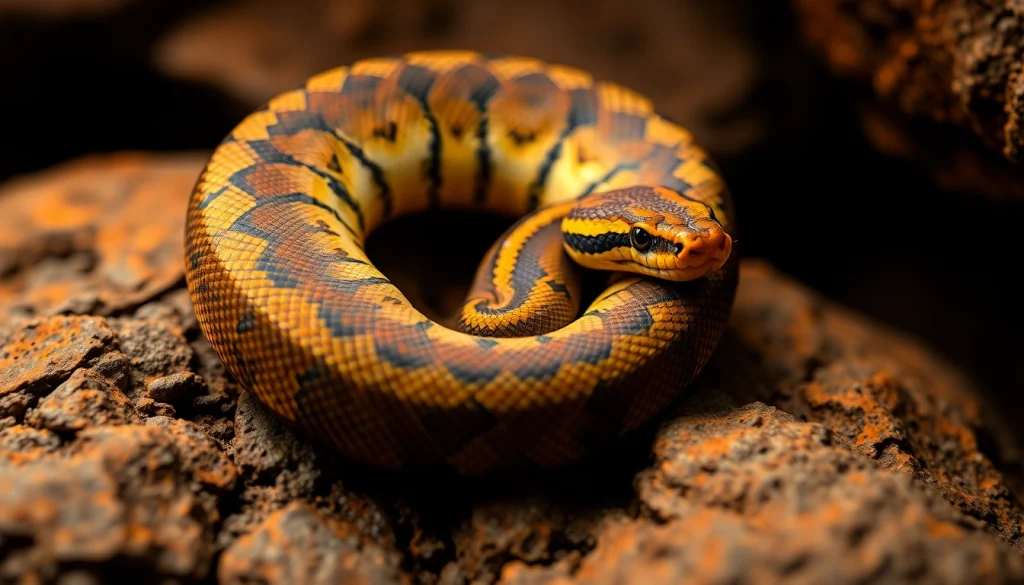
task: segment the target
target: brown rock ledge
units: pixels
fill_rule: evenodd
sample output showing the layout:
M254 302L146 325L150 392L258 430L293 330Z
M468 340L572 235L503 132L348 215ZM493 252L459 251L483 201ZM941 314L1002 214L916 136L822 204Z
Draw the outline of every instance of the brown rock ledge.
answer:
M650 429L589 466L519 482L478 482L386 475L353 466L297 437L244 392L240 397L198 330L180 282L143 289L130 303L103 303L103 315L53 305L49 296L25 296L0 335L0 581L93 583L127 575L137 581L250 583L680 583L1024 583L1022 508L1005 475L1016 455L1000 443L1001 427L988 416L974 383L915 342L835 306L758 261L745 261L731 328L700 382ZM182 213L151 213L139 193L122 200L133 210L117 220L138 233L159 220L159 243L143 239L146 249L163 249L179 236ZM91 192L116 177L119 157L80 163L87 172L74 188ZM141 273L174 273L161 254L138 254ZM130 156L143 175L181 159ZM101 263L93 263L67 284L71 291L90 286ZM28 208L40 189L2 195L16 209ZM31 281L45 263L19 264L7 276ZM167 195L186 197L189 182L182 178ZM31 223L16 234L46 242ZM124 254L135 255L138 238L121 243ZM74 230L59 237L76 242Z
M944 0L912 3L902 0L791 0L800 20L805 40L835 74L859 84L877 98L877 103L866 103L863 122L868 138L884 152L927 163L939 183L946 188L972 190L998 197L1024 197L1019 166L1024 137L1021 123L1024 99L1024 69L1019 65L1024 54L1024 7L1017 2L979 2L971 0Z
M491 0L422 2L415 0L352 0L342 3L325 0L227 0L191 14L158 39L151 53L155 68L172 78L208 84L252 109L281 92L301 86L308 76L367 57L398 54L409 50L472 49L491 54L521 53L590 70L598 78L613 79L649 96L662 113L686 125L717 156L739 152L763 137L772 116L742 108L761 83L759 68L764 57L744 29L744 17L771 13L771 8L752 10L750 0L684 1L667 3L660 0L553 2L545 0Z
M158 156L127 152L106 156L87 156L39 173L19 177L0 184L0 316L0 326L17 316L50 315L61 312L107 314L139 305L178 284L184 284L184 268L181 259L184 242L183 213L189 193L207 157L197 153Z

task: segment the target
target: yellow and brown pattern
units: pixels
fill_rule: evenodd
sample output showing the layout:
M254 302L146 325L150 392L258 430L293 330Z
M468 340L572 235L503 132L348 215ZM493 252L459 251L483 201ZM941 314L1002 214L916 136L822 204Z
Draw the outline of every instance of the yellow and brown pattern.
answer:
M716 346L731 308L737 276L737 255L729 253L734 230L732 202L715 166L685 130L655 114L647 98L576 69L520 57L489 57L471 52L417 52L394 58L370 59L322 73L243 120L216 149L198 181L188 209L186 259L188 283L200 325L234 377L277 414L358 461L389 468L448 466L467 474L569 463L649 420L695 378ZM372 264L362 248L367 234L391 218L432 208L485 210L524 217L487 253L462 314L459 332L426 319ZM649 266L695 266L710 253L717 259L678 282L619 271L580 315L579 268L616 254L624 262L637 225L646 230Z

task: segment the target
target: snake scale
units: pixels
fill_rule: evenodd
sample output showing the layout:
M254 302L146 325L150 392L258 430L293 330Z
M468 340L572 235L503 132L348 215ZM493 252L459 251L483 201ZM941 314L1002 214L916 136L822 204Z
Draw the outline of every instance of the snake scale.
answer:
M655 113L647 97L578 69L521 56L491 56L469 51L421 51L385 58L369 58L310 77L303 87L283 93L243 119L214 150L196 184L187 212L186 277L200 327L234 378L277 415L355 461L387 469L444 468L471 475L507 470L559 467L596 452L614 438L645 424L695 379L718 344L732 306L738 276L733 203L715 164L685 129ZM367 235L390 219L433 209L479 210L514 217L515 223L484 257L456 325L447 327L424 316L372 263L363 249ZM600 275L601 289L588 300L582 292L580 270Z

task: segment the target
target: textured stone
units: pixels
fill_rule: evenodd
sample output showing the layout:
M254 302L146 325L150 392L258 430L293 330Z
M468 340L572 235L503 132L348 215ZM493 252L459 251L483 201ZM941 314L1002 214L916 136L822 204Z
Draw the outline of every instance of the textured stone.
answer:
M192 372L180 372L151 380L148 384L147 389L150 398L156 401L174 405L189 401L194 396L201 394L202 380L199 376Z
M12 425L0 431L0 456L8 463L17 463L23 461L33 461L42 455L56 451L61 443L60 439L50 431L37 429L23 425Z
M867 136L884 152L927 162L937 180L945 187L1003 197L1024 197L1018 164L1024 136L1021 124L1024 100L1024 77L1019 63L1024 53L1024 8L1017 2L978 2L970 0L944 0L932 2L907 2L903 0L793 0L806 42L838 76L871 88L878 100L865 106L862 116Z
M93 370L87 369L78 369L72 376L39 402L38 406L28 413L25 421L31 425L58 433L74 432L93 426L108 424L122 424L137 418L127 397L109 380Z
M6 574L102 578L130 558L137 576L193 580L208 575L224 582L352 579L356 582L596 583L626 579L647 582L775 582L895 583L923 581L1008 583L1021 581L1021 506L976 433L989 427L971 381L903 336L841 310L758 262L747 261L729 333L695 388L659 420L648 449L641 434L635 449L599 460L589 467L518 486L440 483L434 480L388 478L350 465L307 441L244 392L237 405L229 394L211 402L227 408L195 409L196 396L159 389L186 387L206 393L193 368L205 362L211 385L224 387L223 374L182 335L177 312L151 308L140 318L51 317L13 330L8 339L26 349L7 373L9 395L27 397L7 410L14 421L0 428L0 483L6 482L0 533L9 552L1 568ZM196 417L187 421L157 409L153 387ZM62 343L80 346L77 351L54 349Z
M669 584L682 583L731 583L739 585L766 583L816 584L821 583L932 583L946 585L965 583L1021 583L1022 566L1018 553L993 550L984 544L985 537L976 533L967 537L952 524L919 521L920 510L912 506L906 515L921 538L914 538L894 552L888 545L903 534L896 532L874 533L853 521L842 526L816 518L800 518L777 529L758 530L735 514L707 507L681 520L665 524L643 521L617 524L609 528L592 554L572 574L560 568L531 568L518 562L506 566L501 583L518 585L539 584L553 585L619 583ZM827 546L842 540L859 543L859 554L834 556ZM885 500L891 494L881 493L873 504L886 508L904 503L901 499ZM830 510L832 519L861 511L836 504Z
M32 319L11 318L0 340L0 581L55 582L339 582L453 584L638 582L643 583L1024 583L1022 510L1001 426L988 416L976 383L910 338L844 310L758 261L746 260L730 327L713 360L694 387L647 429L579 468L540 476L476 482L375 472L345 461L309 441L235 386L199 331L181 282L149 289L128 303L88 307L107 316L46 315L46 295L40 296ZM75 225L49 241L56 246L91 246ZM98 263L90 263L67 286L87 288ZM14 281L37 268L16 260L7 274ZM153 249L163 250L176 235L157 229ZM144 226L148 215L136 208L132 216ZM128 257L139 241L124 242Z
M69 317L29 322L25 327L19 329L3 340L3 347L0 351L0 398L19 392L41 392L66 379L76 369L109 348L113 338L113 333L102 318L82 317Z
M0 465L0 537L7 553L0 563L0 573L6 578L51 580L62 573L62 566L75 567L97 577L112 576L125 566L140 579L157 573L170 578L201 579L210 567L211 524L217 520L215 502L204 508L172 435L158 427L108 426L84 430L65 457L46 456L14 466Z
M189 366L193 357L192 349L179 328L166 322L152 320L127 319L119 321L117 331L121 350L127 355L131 362L130 389L133 395L143 396L150 385L157 380L172 375L187 375ZM198 386L194 386L192 390L198 390Z
M710 4L697 0L669 3L658 0L637 0L631 3L601 2L599 10L590 5L530 0L511 2L493 0L421 2L416 0L354 0L340 4L326 0L297 0L289 4L268 0L222 2L185 20L165 35L153 50L157 66L172 77L211 84L252 108L279 93L301 85L308 76L368 56L389 55L415 49L473 49L492 54L527 53L593 71L597 77L614 79L649 95L667 115L687 125L714 153L734 153L761 137L769 118L738 108L756 88L759 53L739 31L743 22L729 14L750 8L747 2L731 0Z
M83 157L36 175L21 176L0 185L0 274L0 327L19 317L65 313L111 314L137 305L183 282L182 250L184 233L184 206L204 161L202 155L188 154L159 156L127 152L112 155Z
M409 584L413 582L400 571L401 555L383 550L371 543L363 542L360 536L343 523L333 522L318 515L315 510L301 504L293 503L269 515L265 521L253 531L240 538L224 552L218 567L218 578L220 583L238 585L255 582L274 584L307 583L314 584L350 583L355 584Z

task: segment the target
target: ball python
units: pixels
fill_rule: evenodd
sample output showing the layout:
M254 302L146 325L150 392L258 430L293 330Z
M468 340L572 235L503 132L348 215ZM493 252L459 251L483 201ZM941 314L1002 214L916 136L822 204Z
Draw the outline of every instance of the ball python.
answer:
M486 55L470 51L422 51L381 58L367 58L311 76L302 87L280 94L239 122L213 151L194 188L187 211L185 275L200 327L234 379L279 417L356 462L392 470L439 467L470 475L509 470L554 468L575 462L649 421L696 378L718 344L732 306L738 274L733 203L718 169L689 131L653 111L652 102L640 93L573 67L522 56ZM456 326L444 326L418 311L366 255L365 240L373 230L396 217L436 210L473 210L508 216L514 225L484 254ZM601 277L598 293L584 297L581 274Z

